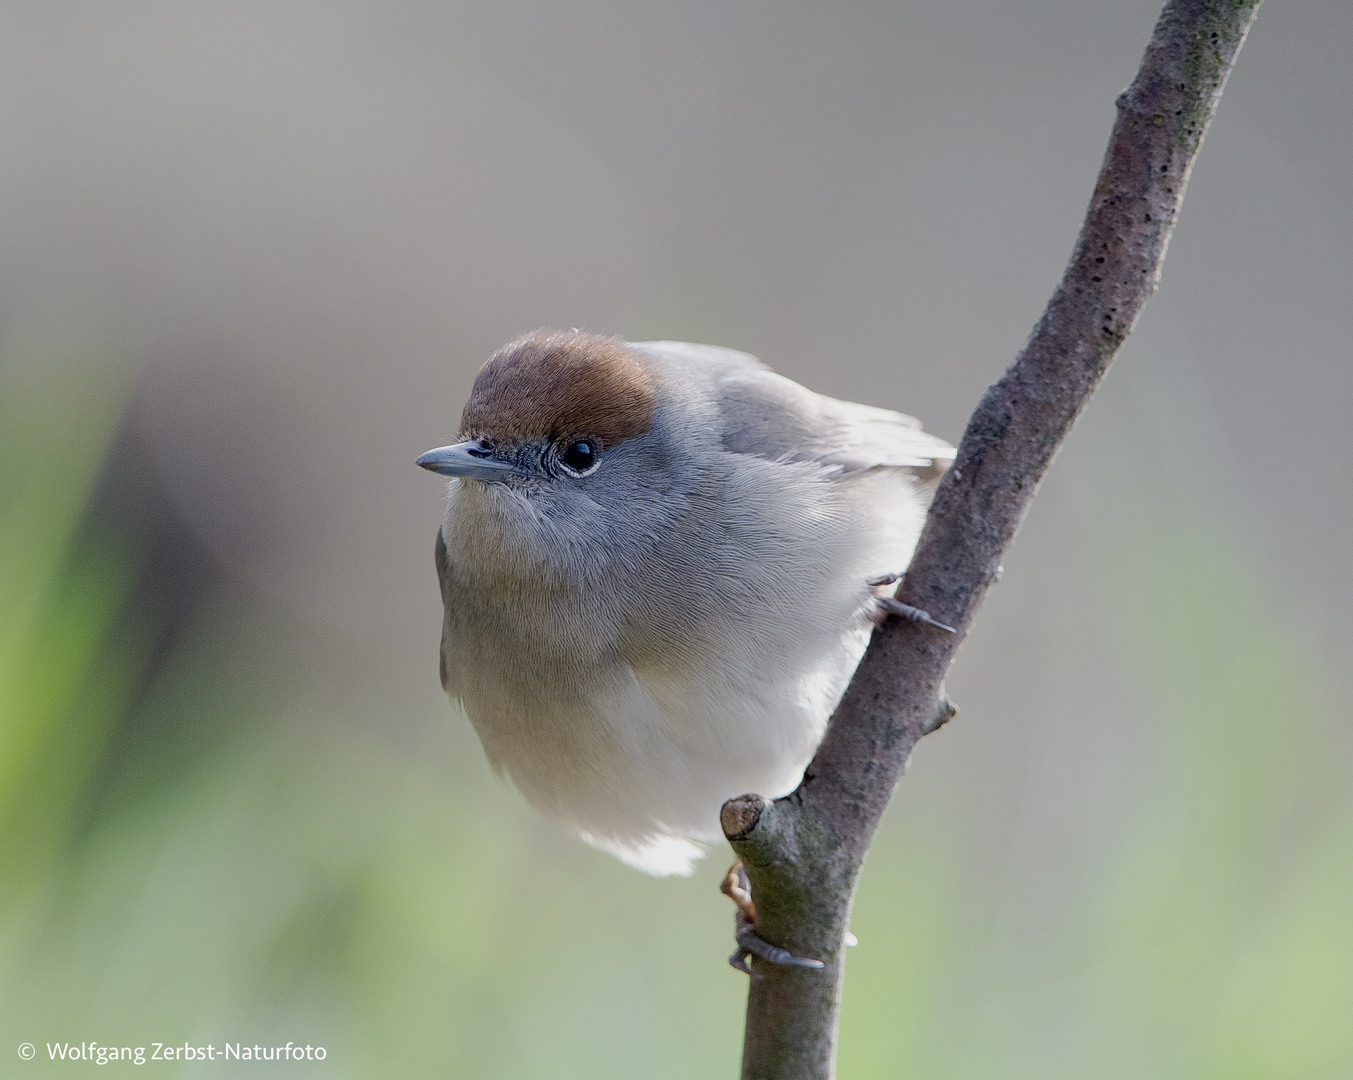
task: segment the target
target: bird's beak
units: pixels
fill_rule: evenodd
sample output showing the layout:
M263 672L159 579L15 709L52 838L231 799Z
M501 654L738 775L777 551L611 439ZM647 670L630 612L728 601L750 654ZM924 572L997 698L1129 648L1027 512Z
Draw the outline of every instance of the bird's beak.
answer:
M416 464L428 470L442 475L488 481L501 481L518 472L515 466L492 457L492 451L477 440L473 440L430 450L416 459Z

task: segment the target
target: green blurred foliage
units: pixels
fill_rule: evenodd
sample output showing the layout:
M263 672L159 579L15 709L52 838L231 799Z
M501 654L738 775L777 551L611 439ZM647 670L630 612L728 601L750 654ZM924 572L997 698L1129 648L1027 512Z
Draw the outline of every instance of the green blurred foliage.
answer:
M145 638L119 617L144 559L134 534L86 516L99 465L127 403L128 373L4 357L0 380L0 1030L4 1076L63 1074L100 1068L47 1061L46 1041L129 1043L307 1042L327 1047L325 1065L256 1066L255 1074L351 1077L685 1077L735 1074L744 979L723 965L733 920L716 890L720 853L690 881L652 881L553 832L487 770L468 726L439 703L385 698L303 643L306 631L232 585L214 595L155 668ZM868 861L858 902L843 1013L841 1076L1332 1078L1353 1070L1353 872L1349 798L1330 713L1235 529L1196 498L1196 477L1134 467L1108 428L1090 465L1109 474L1087 489L1114 493L1084 517L1103 588L1090 599L1137 694L1143 751L1129 794L1062 895L984 889L963 793L909 780ZM159 1065L162 1075L212 1075L241 1065ZM35 1062L7 1058L24 1039L39 1045Z
M1151 488L1136 490L1135 506L1153 510L1122 519L1104 566L1122 651L1134 662L1162 748L1147 778L1150 794L1138 807L1104 882L1099 993L1106 1009L1149 1035L1165 1067L1193 1077L1345 1077L1353 1062L1353 861L1353 799L1347 785L1347 745L1298 634L1288 624L1243 533L1199 493L1210 479L1204 462L1184 471L1153 461Z
M9 915L38 889L65 841L75 800L101 753L141 659L136 638L107 639L110 625L135 573L137 553L107 535L81 535L79 526L111 438L122 418L129 381L126 370L113 365L96 370L65 356L19 355L11 344L0 353L0 915Z

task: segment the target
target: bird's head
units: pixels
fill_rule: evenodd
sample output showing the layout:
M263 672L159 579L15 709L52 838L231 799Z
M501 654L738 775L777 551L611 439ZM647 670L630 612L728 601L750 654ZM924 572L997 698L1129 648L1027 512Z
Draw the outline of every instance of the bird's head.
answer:
M656 392L654 377L641 357L618 339L578 332L536 331L501 348L479 371L461 418L460 442L428 451L417 459L417 465L443 475L517 487L580 482L603 469L609 451L652 427Z
M660 382L650 360L618 339L579 332L537 331L504 346L480 369L462 416L458 443L430 450L416 460L421 467L455 479L453 505L468 529L474 523L478 548L504 546L522 555L596 560L603 539L612 551L652 532L673 510L671 441L660 433Z

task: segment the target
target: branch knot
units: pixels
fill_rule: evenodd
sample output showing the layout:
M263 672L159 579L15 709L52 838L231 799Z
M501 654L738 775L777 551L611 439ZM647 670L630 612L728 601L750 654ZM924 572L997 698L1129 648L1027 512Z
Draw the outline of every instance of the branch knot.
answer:
M763 810L770 802L758 794L744 794L725 801L721 809L720 816L721 826L726 837L731 842L746 839L756 828L760 821Z

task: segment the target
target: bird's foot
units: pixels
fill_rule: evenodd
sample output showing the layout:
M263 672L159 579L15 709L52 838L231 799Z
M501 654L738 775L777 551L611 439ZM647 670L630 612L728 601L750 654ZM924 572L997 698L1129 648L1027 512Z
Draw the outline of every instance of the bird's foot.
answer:
M900 602L894 595L875 595L875 601L877 605L879 622L889 614L898 616L934 627L951 634L956 632L953 628L937 620L925 610ZM889 574L866 581L866 584L873 590L893 585L902 578L902 574Z
M825 965L819 960L798 957L765 941L756 933L756 908L751 895L749 878L742 862L739 858L729 869L721 885L721 891L735 903L735 937L738 947L729 957L730 966L750 975L748 959L754 955L773 964L820 969Z

